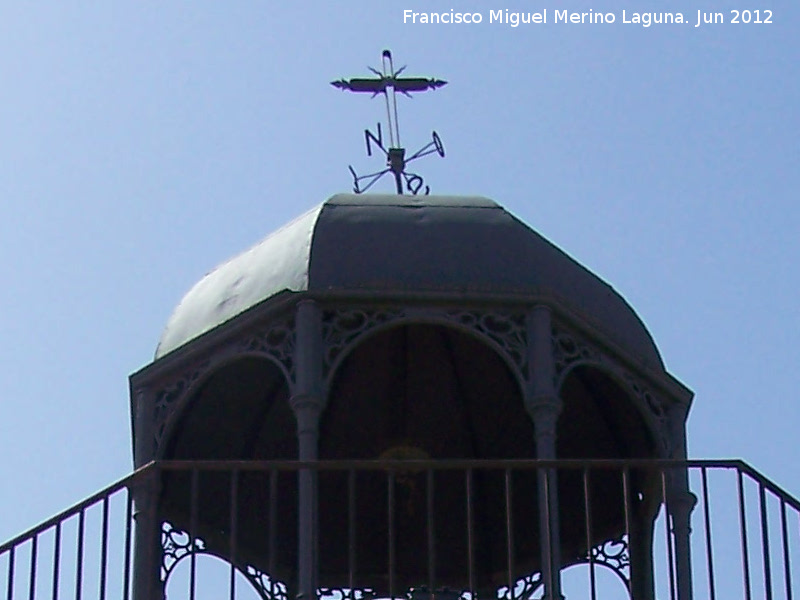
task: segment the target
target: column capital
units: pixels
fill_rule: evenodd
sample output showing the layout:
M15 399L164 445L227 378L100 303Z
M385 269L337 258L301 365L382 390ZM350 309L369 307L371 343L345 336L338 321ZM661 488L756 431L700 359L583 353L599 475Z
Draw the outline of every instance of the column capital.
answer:
M672 492L668 492L667 501L671 511L677 514L691 514L697 504L698 500L697 495L686 489L681 490L676 490Z
M289 402L292 409L295 413L304 412L310 412L314 411L321 412L324 406L323 398L319 394L311 393L299 393L291 396Z
M542 434L555 436L556 423L563 407L563 403L558 396L550 395L538 395L529 398L526 404L526 409L528 413L533 420L537 436Z

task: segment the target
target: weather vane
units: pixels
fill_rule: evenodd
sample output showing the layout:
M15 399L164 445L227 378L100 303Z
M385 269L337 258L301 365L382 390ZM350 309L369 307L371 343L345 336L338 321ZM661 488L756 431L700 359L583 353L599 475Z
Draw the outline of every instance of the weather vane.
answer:
M368 157L372 155L372 145L376 145L385 155L387 168L374 173L359 176L353 168L349 166L354 182L354 192L358 194L367 190L384 175L390 172L394 175L397 194L403 194L404 188L416 196L424 186L426 196L430 191L429 186L425 185L422 177L417 174L406 171L407 163L436 152L443 158L445 153L441 140L436 132L432 131L432 141L407 158L405 148L401 147L399 130L396 93L399 92L410 97L412 93L436 89L446 85L446 81L416 77L399 77L406 67L394 70L391 52L385 49L382 54L382 71L369 67L367 68L378 77L345 79L331 82L338 89L362 93L371 93L373 97L383 93L385 99L389 134L389 148L384 147L380 122L377 126L377 136L369 130L365 130L365 138ZM361 184L364 181L368 182L362 188Z

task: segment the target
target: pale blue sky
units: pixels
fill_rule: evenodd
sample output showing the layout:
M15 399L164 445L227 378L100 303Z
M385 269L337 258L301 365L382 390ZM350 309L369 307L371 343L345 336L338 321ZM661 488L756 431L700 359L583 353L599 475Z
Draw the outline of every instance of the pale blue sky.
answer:
M722 11L727 21L742 2L679 0L667 3L607 0L536 3L537 8L614 11L619 21L612 25L403 25L402 10L462 10L531 9L531 2L347 2L170 2L137 0L98 4L60 2L2 3L0 19L0 403L0 540L8 538L129 472L131 463L127 376L150 361L165 320L186 290L208 270L336 192L349 191L348 162L363 172L381 165L364 155L363 132L384 116L381 101L335 91L327 82L379 65L381 49L389 48L410 73L447 79L447 88L399 103L401 132L410 150L426 143L432 127L440 133L449 154L417 165L435 193L487 195L502 204L613 285L628 299L649 327L671 372L697 393L688 428L692 457L742 457L798 495L800 476L796 467L800 376L798 136L800 10L796 2L773 0L749 8L772 11L772 24L694 26L698 9ZM644 27L620 23L623 9L684 11L691 24Z

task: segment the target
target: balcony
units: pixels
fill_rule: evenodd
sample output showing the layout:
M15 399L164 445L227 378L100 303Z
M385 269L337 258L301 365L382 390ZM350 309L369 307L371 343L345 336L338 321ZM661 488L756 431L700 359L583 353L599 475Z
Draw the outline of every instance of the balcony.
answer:
M800 550L800 503L742 461L684 461L388 460L299 462L295 461L173 461L152 463L36 527L0 546L0 593L5 600L172 599L251 598L286 600L297 595L299 580L312 576L319 597L341 600L380 598L537 600L554 588L568 598L700 598L789 599L799 597L800 570L793 558ZM312 522L302 525L299 486L310 485L316 497ZM670 492L674 479L687 480L697 501L694 508ZM314 539L311 570L302 567L303 545L297 539ZM680 508L690 515L690 532L679 523Z

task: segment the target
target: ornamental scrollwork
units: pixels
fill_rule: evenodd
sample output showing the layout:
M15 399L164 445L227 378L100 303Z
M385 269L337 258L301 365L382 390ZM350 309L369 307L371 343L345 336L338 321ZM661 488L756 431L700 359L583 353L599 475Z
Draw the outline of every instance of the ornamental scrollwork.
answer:
M594 564L603 566L609 569L615 573L630 592L630 558L628 541L626 535L621 538L614 540L610 540L591 548L585 557L580 560L577 564Z
M653 419L657 424L659 434L659 440L667 457L672 457L672 447L668 415L664 407L664 403L655 395L637 378L630 373L626 371L623 376L629 388L637 398L640 404L648 409Z
M162 556L160 574L161 580L165 585L170 574L180 560L189 555L204 552L206 548L205 543L201 538L194 538L187 532L176 528L170 523L166 521L162 523L161 536Z
M354 309L325 311L323 315L324 365L324 372L327 377L343 351L356 341L360 336L373 329L402 319L411 321L417 319L421 322L440 322L471 331L493 342L518 369L520 373L525 373L527 368L527 335L525 315L508 312L469 310L380 308L382 309Z
M513 590L508 586L500 587L497 591L497 600L532 600L532 598L541 588L544 584L544 580L542 574L537 571L516 581Z
M472 310L447 311L447 318L461 326L481 334L495 342L514 363L522 374L527 373L527 331L525 315L501 312L484 312Z
M156 447L160 446L168 419L180 401L199 379L216 364L229 358L245 354L259 354L268 356L283 366L285 373L289 379L289 386L294 380L294 321L291 316L283 320L272 324L268 327L256 329L244 337L236 339L215 351L214 357L197 362L181 373L159 390L155 397L154 434Z
M189 532L177 528L165 520L162 524L161 535L162 557L161 561L160 578L164 588L170 575L180 561L187 556L194 554L205 554L211 556L218 556L208 550L205 541L201 538L193 538ZM288 588L286 584L273 579L252 565L234 566L248 581L263 600L288 600L289 596Z
M398 598L404 598L408 600L475 600L475 595L468 591L452 590L446 587L436 589L432 592L425 586L411 588L394 596ZM377 592L371 588L339 588L323 587L317 589L317 599L322 600L374 600ZM514 598L520 598L517 594Z
M348 588L337 588L323 587L317 589L317 597L321 600L372 600L376 595L374 590L370 588L356 588L352 589Z
M251 353L267 355L282 365L291 382L295 381L295 363L294 359L295 337L294 331L295 327L294 318L288 317L282 322L273 323L267 328L258 329L235 343L234 354Z
M252 565L248 565L241 571L255 589L264 600L288 600L289 595L287 585L284 583L273 579Z
M397 309L351 309L345 310L324 311L323 316L324 364L324 372L326 377L342 351L346 348L360 336L373 328L393 321L403 317L404 311Z
M563 372L567 370L569 366L576 362L581 362L583 361L601 363L606 361L605 355L589 344L584 340L566 331L554 329L552 336L556 378L559 378Z
M560 388L564 375L571 365L581 362L592 363L603 366L615 374L624 382L642 410L646 411L657 430L657 437L665 456L671 456L672 446L669 423L664 404L641 379L629 371L623 368L606 354L579 336L561 329L554 328L552 336L556 370L555 383L556 389Z
M189 369L180 374L174 381L164 387L156 394L155 403L154 427L156 446L160 445L163 435L168 416L172 411L176 402L182 398L185 394L202 375L206 372L210 365L210 360L205 360L194 365Z

